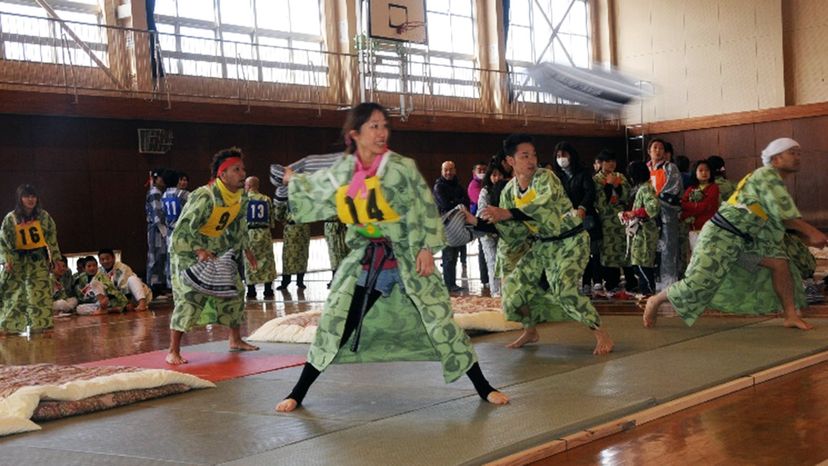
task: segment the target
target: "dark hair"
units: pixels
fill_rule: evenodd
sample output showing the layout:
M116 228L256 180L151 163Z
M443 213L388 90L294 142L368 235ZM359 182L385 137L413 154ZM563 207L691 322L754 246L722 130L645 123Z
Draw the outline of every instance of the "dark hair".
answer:
M500 172L503 178L507 178L506 174L501 164L500 160L495 157L494 156L488 165L483 181L483 187L489 189L493 186L493 184L490 179L492 174L496 171Z
M218 169L223 162L227 159L233 157L243 158L243 154L241 149L237 147L232 147L230 148L222 149L214 155L211 164L211 176L215 179L218 175Z
M531 135L523 133L515 133L507 137L503 142L503 148L504 158L507 156L514 156L516 152L517 148L520 144L527 143L534 145L534 141Z
M650 177L649 169L644 162L640 161L634 161L629 164L627 170L628 174L633 186L635 186L649 181Z
M176 187L180 174L179 172L172 170L164 170L162 174L165 184L167 188Z
M68 261L67 261L66 257L62 256L56 256L53 261L55 262L59 261L63 263L64 265L68 265Z
M713 173L718 177L726 178L725 173L724 175L725 162L723 158L717 155L712 155L707 158L708 165Z
M706 165L710 172L710 178L707 183L715 183L716 174L710 164L708 160L701 160L697 161L693 164L689 186L699 186L699 181L696 174L697 168L701 165Z
M89 255L91 256L87 256L83 259L84 267L86 263L93 262L98 263L97 259L93 256Z
M103 248L98 251L98 256L102 255L103 254L109 254L113 256L114 257L115 255L114 250L110 248Z
M182 178L186 178L189 182L189 178L188 174L182 171L179 171L178 174L178 180L179 182Z
M493 185L492 188L488 192L488 197L489 205L499 207L500 198L503 191L509 180L503 179Z
M566 152L569 156L570 164L569 169L573 174L581 171L583 167L581 166L579 154L573 145L566 141L561 141L556 144L553 150L554 157L555 157L553 166L555 171L560 173L564 170L557 164L557 155L559 151Z
M76 264L82 268L87 260L87 257L79 257L76 262Z
M690 162L689 158L683 155L679 155L675 157L675 163L679 169L680 172L687 172L690 168Z
M662 139L658 138L654 138L649 141L647 145L647 152L648 154L653 144L657 143L661 143L665 150L666 153L667 151L667 145L668 143ZM669 146L672 148L672 145Z
M41 208L40 199L34 186L30 184L21 184L16 191L16 202L14 212L16 218L21 221L24 220L30 220L35 218L39 215ZM32 210L31 214L27 215L25 213L24 207L22 203L22 196L33 196L37 197L37 202Z
M669 142L663 142L665 153L674 154L674 152L672 144Z
M506 160L506 156L505 149L501 148L492 158L492 163L496 163L500 165L500 168L506 178L511 178L512 174L512 168Z
M380 104L372 102L365 102L354 107L349 111L342 129L342 136L345 142L346 149L346 153L353 154L357 151L356 142L352 140L349 134L351 130L359 131L362 125L366 123L374 112L379 110L390 124L390 117L388 111Z
M609 161L617 161L617 157L615 152L608 149L602 149L598 154L595 159L602 162Z

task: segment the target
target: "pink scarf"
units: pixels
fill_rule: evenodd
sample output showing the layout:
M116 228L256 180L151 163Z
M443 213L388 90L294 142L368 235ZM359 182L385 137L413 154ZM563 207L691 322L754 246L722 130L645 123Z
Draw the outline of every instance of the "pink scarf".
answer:
M358 153L356 153L356 165L354 174L347 191L347 196L353 199L360 193L362 198L367 198L367 188L365 184L366 179L376 175L380 163L385 154L379 155L375 157L372 163L369 167L364 166L362 161L360 158Z

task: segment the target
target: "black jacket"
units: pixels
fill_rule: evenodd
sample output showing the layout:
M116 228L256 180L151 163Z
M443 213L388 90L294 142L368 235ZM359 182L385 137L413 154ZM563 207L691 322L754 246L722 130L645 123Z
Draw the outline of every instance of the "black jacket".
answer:
M595 184L589 170L583 170L573 173L571 177L564 170L556 170L555 172L563 184L565 191L573 206L576 209L583 207L588 215L596 215L595 203L596 199Z
M446 180L441 176L435 182L433 189L433 194L440 214L444 214L456 206L461 204L468 208L470 203L467 191L459 182L456 176L451 180Z

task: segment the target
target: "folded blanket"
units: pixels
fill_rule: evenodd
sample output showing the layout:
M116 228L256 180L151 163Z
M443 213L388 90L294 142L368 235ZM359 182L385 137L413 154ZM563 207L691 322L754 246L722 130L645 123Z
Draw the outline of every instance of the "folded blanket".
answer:
M165 370L124 367L87 367L45 364L21 366L0 365L0 436L41 429L32 419L50 419L103 409L197 388L216 387L213 383L188 374ZM70 402L72 406L56 404L55 402ZM42 401L48 402L44 409L39 409ZM99 398L107 394L114 395L107 398ZM85 399L89 403L74 403Z

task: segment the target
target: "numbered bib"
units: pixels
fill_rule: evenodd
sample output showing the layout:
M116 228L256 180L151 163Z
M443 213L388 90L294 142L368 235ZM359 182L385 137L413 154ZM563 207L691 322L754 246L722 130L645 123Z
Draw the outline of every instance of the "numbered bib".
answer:
M752 171L742 179L735 188L735 190L728 200L727 203L734 206L739 206L740 204L738 198L745 184L753 173ZM768 215L759 203L755 203L746 206L749 211L750 211L755 215L766 221L768 220Z
M537 196L537 192L532 188L528 189L521 197L519 194L516 187L514 200L516 208L520 209L530 204L535 200ZM527 228L532 234L536 234L539 232L539 228L534 222L526 221L522 221Z
M270 213L269 211L270 207L268 201L256 200L248 200L247 217L248 227L269 227L270 223Z
M340 221L346 224L359 226L359 233L369 237L381 237L382 235L377 224L397 221L401 218L389 205L382 194L379 178L375 176L366 179L365 184L368 195L364 198L358 194L356 200L347 195L349 185L344 185L337 190L336 197L337 214Z
M229 207L225 207L213 205L213 209L207 221L199 230L203 234L209 237L218 238L229 225L233 222L240 212L241 203L239 203Z
M32 250L46 247L45 236L43 232L41 224L39 220L33 220L33 221L17 224L15 225L16 239L16 250Z
M178 219L180 215L182 207L182 203L180 198L176 196L171 196L169 197L162 197L162 201L164 209L167 222L171 223L175 223Z

